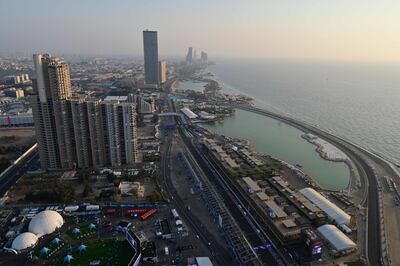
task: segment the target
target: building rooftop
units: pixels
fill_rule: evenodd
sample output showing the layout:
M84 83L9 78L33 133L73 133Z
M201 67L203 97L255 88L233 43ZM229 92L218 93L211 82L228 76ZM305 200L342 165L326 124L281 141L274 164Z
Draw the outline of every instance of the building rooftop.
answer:
M348 225L350 221L350 215L349 215L333 203L323 196L318 192L311 188L305 188L300 190L300 194L301 193L313 203L328 215L329 218L339 225L344 224Z
M279 206L272 200L267 200L269 201L264 201L268 208L275 214L277 218L283 218L287 217L287 215L280 206Z
M339 230L336 226L328 224L321 226L317 229L320 234L338 251L344 251L352 249L355 249L357 246L352 240Z
M185 107L183 107L180 111L184 113L189 119L194 119L198 117L195 113L192 112L189 108Z
M264 192L259 192L256 194L260 200L264 201L269 199L269 196Z
M288 228L292 228L297 226L293 219L289 219L285 220L282 222L285 227Z
M257 182L256 182L250 177L243 177L243 180L252 191L253 192L257 193L262 191L262 189L258 186Z
M126 96L108 96L104 98L104 101L127 101L128 97Z

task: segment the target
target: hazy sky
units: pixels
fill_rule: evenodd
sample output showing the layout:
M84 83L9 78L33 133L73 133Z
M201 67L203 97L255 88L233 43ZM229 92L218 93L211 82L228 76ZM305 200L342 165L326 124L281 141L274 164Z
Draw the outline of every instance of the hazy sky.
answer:
M184 55L188 46L207 51L210 57L216 56L309 59L359 60L400 61L400 0L230 0L204 0L200 1L180 0L144 0L140 1L124 0L0 0L0 53L11 53L20 52L27 53L38 52L94 54L123 54L142 55L142 29L159 30L159 50L161 55Z

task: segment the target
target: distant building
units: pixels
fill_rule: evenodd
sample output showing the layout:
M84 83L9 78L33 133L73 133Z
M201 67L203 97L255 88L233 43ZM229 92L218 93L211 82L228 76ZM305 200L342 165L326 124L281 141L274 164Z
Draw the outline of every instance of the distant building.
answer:
M198 116L194 113L188 108L186 107L184 107L180 110L187 118L192 119L196 119Z
M161 84L165 83L167 78L166 79L167 73L167 68L166 61L159 61L159 80L158 78L159 84Z
M202 51L201 54L201 61L206 62L208 61L208 56L206 52Z
M143 38L144 56L145 84L155 84L155 85L159 84L159 73L158 46L157 31L151 31L145 30L147 31L143 31Z
M29 75L27 74L20 74L22 75L11 76L11 83L16 84L24 83L28 81L29 81Z
M31 126L34 124L33 119L32 113L23 113L25 114L11 115L6 115L0 116L0 127L18 127Z
M9 89L8 89L4 91L5 96L15 98L20 98L24 97L24 91L22 89L18 89L13 88Z
M20 76L14 76L13 79L14 84L18 84L21 83L21 79Z
M149 114L153 112L153 110L151 102L149 99L146 99L140 95L129 94L129 101L135 102L136 106L137 113L142 114Z
M22 83L29 82L29 75L27 74L23 74L19 75L12 75L6 76L0 79L0 83L2 84L9 85L21 84Z
M193 47L188 47L188 53L187 51L186 61L187 63L191 63L193 60Z
M154 113L158 110L157 109L156 103L158 98L157 94L153 93L151 95L151 108L153 113Z

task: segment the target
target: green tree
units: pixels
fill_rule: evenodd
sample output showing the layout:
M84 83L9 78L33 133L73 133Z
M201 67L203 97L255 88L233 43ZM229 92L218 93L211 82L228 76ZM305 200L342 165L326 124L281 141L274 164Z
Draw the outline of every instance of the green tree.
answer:
M91 195L93 191L91 186L87 183L86 183L84 187L83 193L83 197L87 197Z
M11 164L9 160L5 158L1 158L0 161L0 172L2 172Z
M111 183L113 183L116 179L117 178L115 174L111 173L108 173L107 176L108 181Z
M83 169L79 171L78 174L78 180L82 183L87 183L89 179L89 170L87 169Z
M155 191L154 192L146 197L147 200L151 202L158 202L162 200L163 199L161 194L159 192Z
M157 114L156 114L154 114L151 121L153 121L151 122L155 124L158 123L159 117Z

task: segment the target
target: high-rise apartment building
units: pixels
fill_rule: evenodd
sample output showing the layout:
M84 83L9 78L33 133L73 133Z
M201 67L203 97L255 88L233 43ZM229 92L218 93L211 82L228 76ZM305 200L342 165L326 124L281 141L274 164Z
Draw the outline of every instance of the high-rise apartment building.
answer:
M157 31L152 31L144 30L143 33L144 60L145 80L145 84L152 84L159 85L159 73L158 46Z
M70 109L69 113L71 114L72 130L73 130L76 154L76 162L78 167L83 168L89 168L93 166L91 136L89 128L89 121L87 104L84 97L73 97L68 101Z
M34 119L36 134L39 148L39 152L42 168L47 169L72 168L73 164L73 153L71 144L70 134L65 115L66 109L66 99L71 96L71 85L68 65L60 58L46 55L33 55L36 77L33 81L34 94L31 97L31 102Z
M124 164L132 164L138 160L137 143L136 120L136 107L134 103L128 102L122 102L114 100L106 100L101 103L102 113L104 117L103 122L105 127L103 131L105 141L108 148L107 156L110 166L118 166Z
M87 98L85 102L86 104L88 119L88 125L90 137L90 142L92 158L92 164L94 168L99 168L103 166L108 164L109 160L108 161L109 155L108 146L105 135L104 130L107 130L106 122L104 116L102 115L101 100L96 98Z
M47 55L34 55L34 61L36 77L33 81L34 93L31 97L31 101L41 164L42 168L47 170L81 168L99 168L105 166L118 166L124 164L132 164L138 160L136 137L136 106L134 102L129 102L124 99L105 101L98 99L72 96L70 77L68 65L60 58Z
M165 83L167 78L166 79L167 74L166 71L167 73L167 68L166 61L160 61L159 64L159 84L161 84Z

